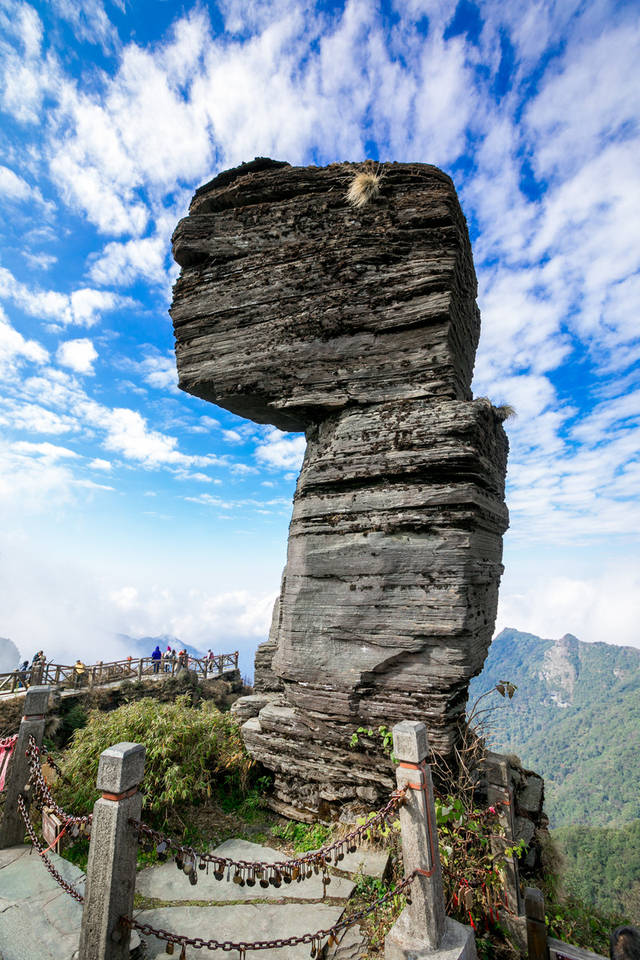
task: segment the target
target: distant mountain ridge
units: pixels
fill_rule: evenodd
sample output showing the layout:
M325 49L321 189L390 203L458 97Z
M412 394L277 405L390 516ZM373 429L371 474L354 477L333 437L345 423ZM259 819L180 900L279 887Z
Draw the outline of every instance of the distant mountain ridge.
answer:
M488 732L493 749L517 754L525 765L545 778L546 809L553 827L576 822L598 826L618 826L640 817L640 650L603 643L584 643L569 633L554 641L507 627L494 639L482 673L471 681L469 703L501 680L510 680L519 687L512 701L500 702L489 720Z
M196 658L201 658L206 655L206 651L201 651L189 645L184 643L174 636L170 635L164 635L134 638L124 634L117 634L119 640L126 643L131 654L137 657L149 657L157 645L163 653L169 645L178 651L185 649L190 656Z

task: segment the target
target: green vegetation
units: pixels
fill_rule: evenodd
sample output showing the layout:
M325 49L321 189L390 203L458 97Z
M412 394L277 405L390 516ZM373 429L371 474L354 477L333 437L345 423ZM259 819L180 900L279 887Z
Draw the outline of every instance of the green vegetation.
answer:
M373 728L365 727L360 727L352 734L349 744L350 748L365 747L372 744L367 744L366 741L374 742L377 740L382 748L383 752L388 755L392 763L395 763L395 757L392 750L393 744L393 735L391 730L385 725L380 725L375 732Z
M303 853L318 849L328 842L331 836L331 828L320 823L308 824L289 821L283 825L277 825L272 828L272 835L291 844L296 853Z
M620 826L640 817L640 650L601 643L583 643L569 636L562 645L508 628L494 639L482 674L470 683L470 701L508 675L520 689L512 702L502 704L490 715L491 745L501 752L518 754L525 766L543 775L545 782L545 807L552 827L578 823L594 826Z
M215 794L226 798L227 803L234 797L237 805L246 801L252 762L245 750L238 727L229 713L221 713L209 700L193 708L187 696L179 696L174 703L161 703L152 699L144 699L124 705L106 714L97 710L90 711L86 726L76 730L62 760L61 766L65 779L57 784L56 797L61 805L77 814L90 813L97 796L95 784L100 753L112 744L126 741L143 743L146 749L145 774L142 789L144 814L156 823L166 823L174 807L201 804Z
M572 896L567 896L557 903L546 904L545 918L550 936L570 944L576 945L605 956L609 955L609 935L616 926L629 922L628 918L618 914L605 913Z
M503 753L517 752L524 764L545 778L545 809L549 817L560 856L551 871L560 881L564 897L554 890L548 895L550 928L558 938L597 950L606 947L605 934L625 916L627 921L640 922L640 675L640 651L601 643L585 644L570 635L557 642L509 629L503 631L493 642L482 674L470 684L471 700L506 674L519 685L514 701L502 703L487 716L490 745Z
M463 923L471 923L475 930L488 931L499 922L502 899L501 892L503 884L502 873L504 857L520 856L526 852L526 844L522 841L500 853L493 841L504 834L495 807L483 811L466 800L464 794L436 800L436 814L447 909L448 914Z
M395 922L407 903L407 896L403 893L394 893L400 877L395 877L386 881L376 878L357 875L354 892L347 905L345 916L349 916L365 909L388 894L392 894L388 901L369 914L359 923L366 936L369 946L368 955L377 955L382 953L384 946L384 938Z
M640 923L640 819L619 829L587 827L578 825L561 827L554 832L553 836L565 861L563 881L568 895L594 905L599 911L624 914L634 923Z

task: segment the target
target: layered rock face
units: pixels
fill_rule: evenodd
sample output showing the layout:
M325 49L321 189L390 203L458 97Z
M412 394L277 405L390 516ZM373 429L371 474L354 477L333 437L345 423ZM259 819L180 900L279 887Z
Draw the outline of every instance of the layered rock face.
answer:
M269 638L256 657L256 690L270 699L242 728L249 751L276 773L275 795L283 810L310 817L357 797L374 802L392 787L391 769L376 730L406 718L426 721L434 749L447 755L453 748L470 678L481 670L493 631L507 514L504 501L507 443L500 421L488 400L471 400L470 386L479 331L475 276L466 226L450 179L431 165L383 164L379 196L356 211L344 201L347 188L359 168L346 164L298 169L263 159L221 175L195 193L190 213L174 233L174 256L182 268L172 304L180 387L259 422L307 432L307 449L295 496L286 568ZM351 749L351 735L362 726L375 730Z

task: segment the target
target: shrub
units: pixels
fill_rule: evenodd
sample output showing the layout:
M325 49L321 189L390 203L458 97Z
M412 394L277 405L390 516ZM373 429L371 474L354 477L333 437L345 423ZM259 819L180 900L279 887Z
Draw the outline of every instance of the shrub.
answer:
M189 696L180 696L174 703L161 703L149 698L126 704L107 714L91 709L85 728L76 730L60 765L67 782L59 781L55 795L60 804L74 814L89 813L97 796L95 786L100 752L119 742L136 742L144 744L146 751L144 780L142 785L143 809L157 821L165 821L173 806L199 804L215 792L232 793L245 792L249 770L253 763L246 751L237 725L229 713L221 713L209 700L195 707L189 706Z

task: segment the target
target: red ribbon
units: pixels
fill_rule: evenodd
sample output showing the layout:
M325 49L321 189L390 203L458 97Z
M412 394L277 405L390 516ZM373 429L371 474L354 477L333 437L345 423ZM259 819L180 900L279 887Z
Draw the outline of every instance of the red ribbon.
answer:
M4 790L7 768L16 743L18 738L17 734L0 740L0 791Z

